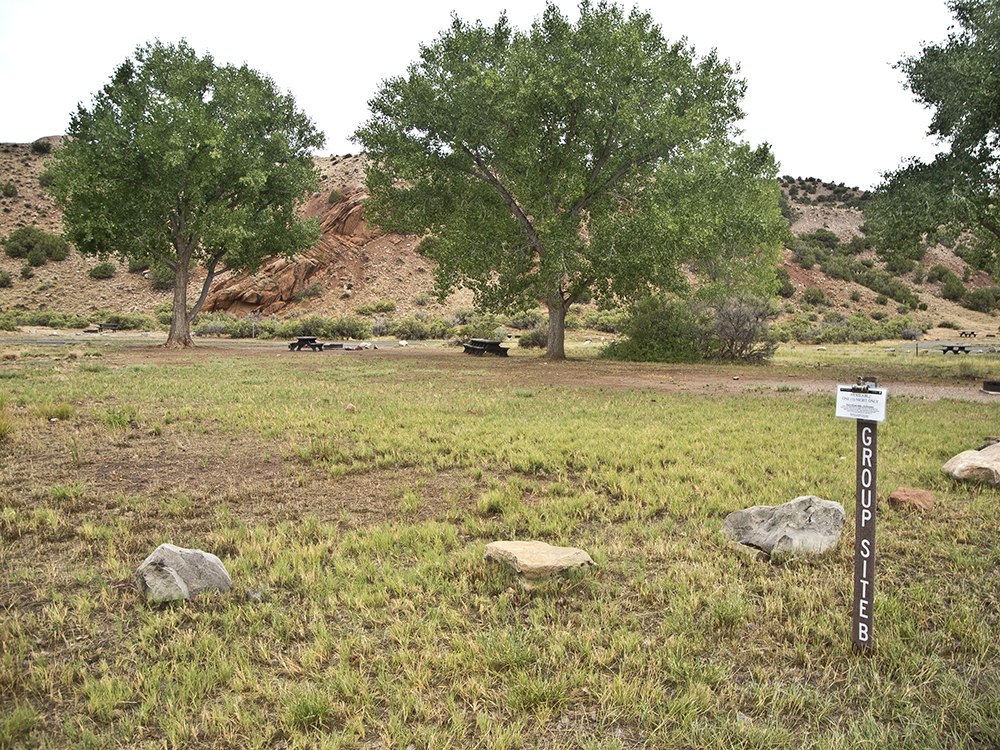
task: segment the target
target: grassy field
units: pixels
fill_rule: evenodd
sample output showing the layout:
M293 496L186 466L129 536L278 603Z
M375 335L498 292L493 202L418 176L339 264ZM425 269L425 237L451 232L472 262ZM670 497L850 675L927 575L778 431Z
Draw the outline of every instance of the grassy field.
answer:
M987 748L1000 747L1000 494L993 488L955 483L939 471L946 459L1000 432L1000 403L936 397L933 390L1000 376L996 357L926 357L877 348L783 349L770 368L638 365L604 362L571 348L572 362L557 364L520 352L504 361L427 348L292 355L283 346L218 345L177 353L118 341L107 347L22 346L0 369L0 747L313 748ZM879 512L874 657L853 654L849 635L853 569L854 423L834 419L834 385L861 374L926 386L929 395L892 397L879 436ZM756 504L775 505L808 493L844 504L849 519L838 548L814 559L761 562L729 548L718 531L727 513ZM222 558L234 581L234 591L161 608L141 603L131 578L140 562L161 542L205 549ZM505 570L484 564L483 546L498 539L534 539L586 549L598 568L526 588ZM884 496L901 486L933 490L938 504L923 514L888 508Z

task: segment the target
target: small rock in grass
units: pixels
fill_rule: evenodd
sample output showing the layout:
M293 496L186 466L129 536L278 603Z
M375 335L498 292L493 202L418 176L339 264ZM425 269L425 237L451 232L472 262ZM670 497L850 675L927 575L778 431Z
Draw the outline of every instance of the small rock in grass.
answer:
M1000 443L996 443L979 450L967 450L957 455L944 464L942 470L947 474L957 480L981 482L1000 487Z
M740 545L757 549L769 555L781 553L799 556L807 554L820 554L837 546L847 516L842 505L813 496L803 496L779 506L756 506L731 513L724 521L721 530L730 540Z
M889 505L896 506L911 507L921 511L928 511L933 507L935 500L935 496L932 492L925 490L906 488L899 488L888 496Z
M484 559L506 564L513 571L529 579L541 578L559 574L571 568L585 568L595 565L588 553L580 549L569 547L557 547L536 541L500 541L487 544L484 550Z
M181 548L170 544L162 544L140 565L135 575L136 586L147 601L159 603L191 599L203 592L214 590L228 592L232 586L231 578L221 560L216 556L201 550Z

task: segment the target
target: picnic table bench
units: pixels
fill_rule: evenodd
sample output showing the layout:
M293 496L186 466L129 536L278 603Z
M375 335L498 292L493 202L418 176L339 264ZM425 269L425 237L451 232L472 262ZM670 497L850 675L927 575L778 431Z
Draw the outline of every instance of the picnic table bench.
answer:
M971 338L976 338L978 332L971 330L964 330L960 332L960 337Z
M942 350L943 354L954 353L954 354L967 353L971 351L970 347L966 345L962 345L943 345Z
M98 323L98 332L109 331L117 331L119 327L119 324L103 323Z
M497 340L476 339L474 338L464 345L464 353L476 356L481 356L487 353L499 356L508 356L508 349L501 346L501 342Z
M301 351L303 348L308 347L314 351L323 351L326 344L317 340L318 337L312 336L305 336L303 337L297 337L297 341L290 342L288 346L290 351Z

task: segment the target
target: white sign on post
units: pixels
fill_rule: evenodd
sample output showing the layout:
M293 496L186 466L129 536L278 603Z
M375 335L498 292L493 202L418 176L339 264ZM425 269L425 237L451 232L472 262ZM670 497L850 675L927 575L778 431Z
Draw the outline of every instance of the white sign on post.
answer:
M886 422L886 414L887 392L885 388L869 387L860 388L856 386L846 385L838 385L835 417L840 418L878 422Z

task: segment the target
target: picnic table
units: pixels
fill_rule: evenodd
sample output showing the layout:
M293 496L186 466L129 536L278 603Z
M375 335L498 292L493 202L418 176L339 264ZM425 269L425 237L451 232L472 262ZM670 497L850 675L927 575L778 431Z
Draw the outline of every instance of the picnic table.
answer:
M943 345L942 350L943 354L953 353L955 354L966 353L970 353L971 349L968 345L954 344L952 345Z
M967 338L976 338L977 332L973 330L964 330L960 332L960 337Z
M288 346L290 351L301 351L303 348L308 347L314 351L323 351L325 344L326 343L318 341L318 337L312 336L305 336L301 337L297 337L297 341L293 342L290 342Z
M117 331L119 327L119 324L103 323L98 323L98 332L109 331Z
M508 356L508 349L500 345L502 341L496 340L490 340L473 338L468 343L464 344L464 353L476 356L481 356L487 353L499 356Z

